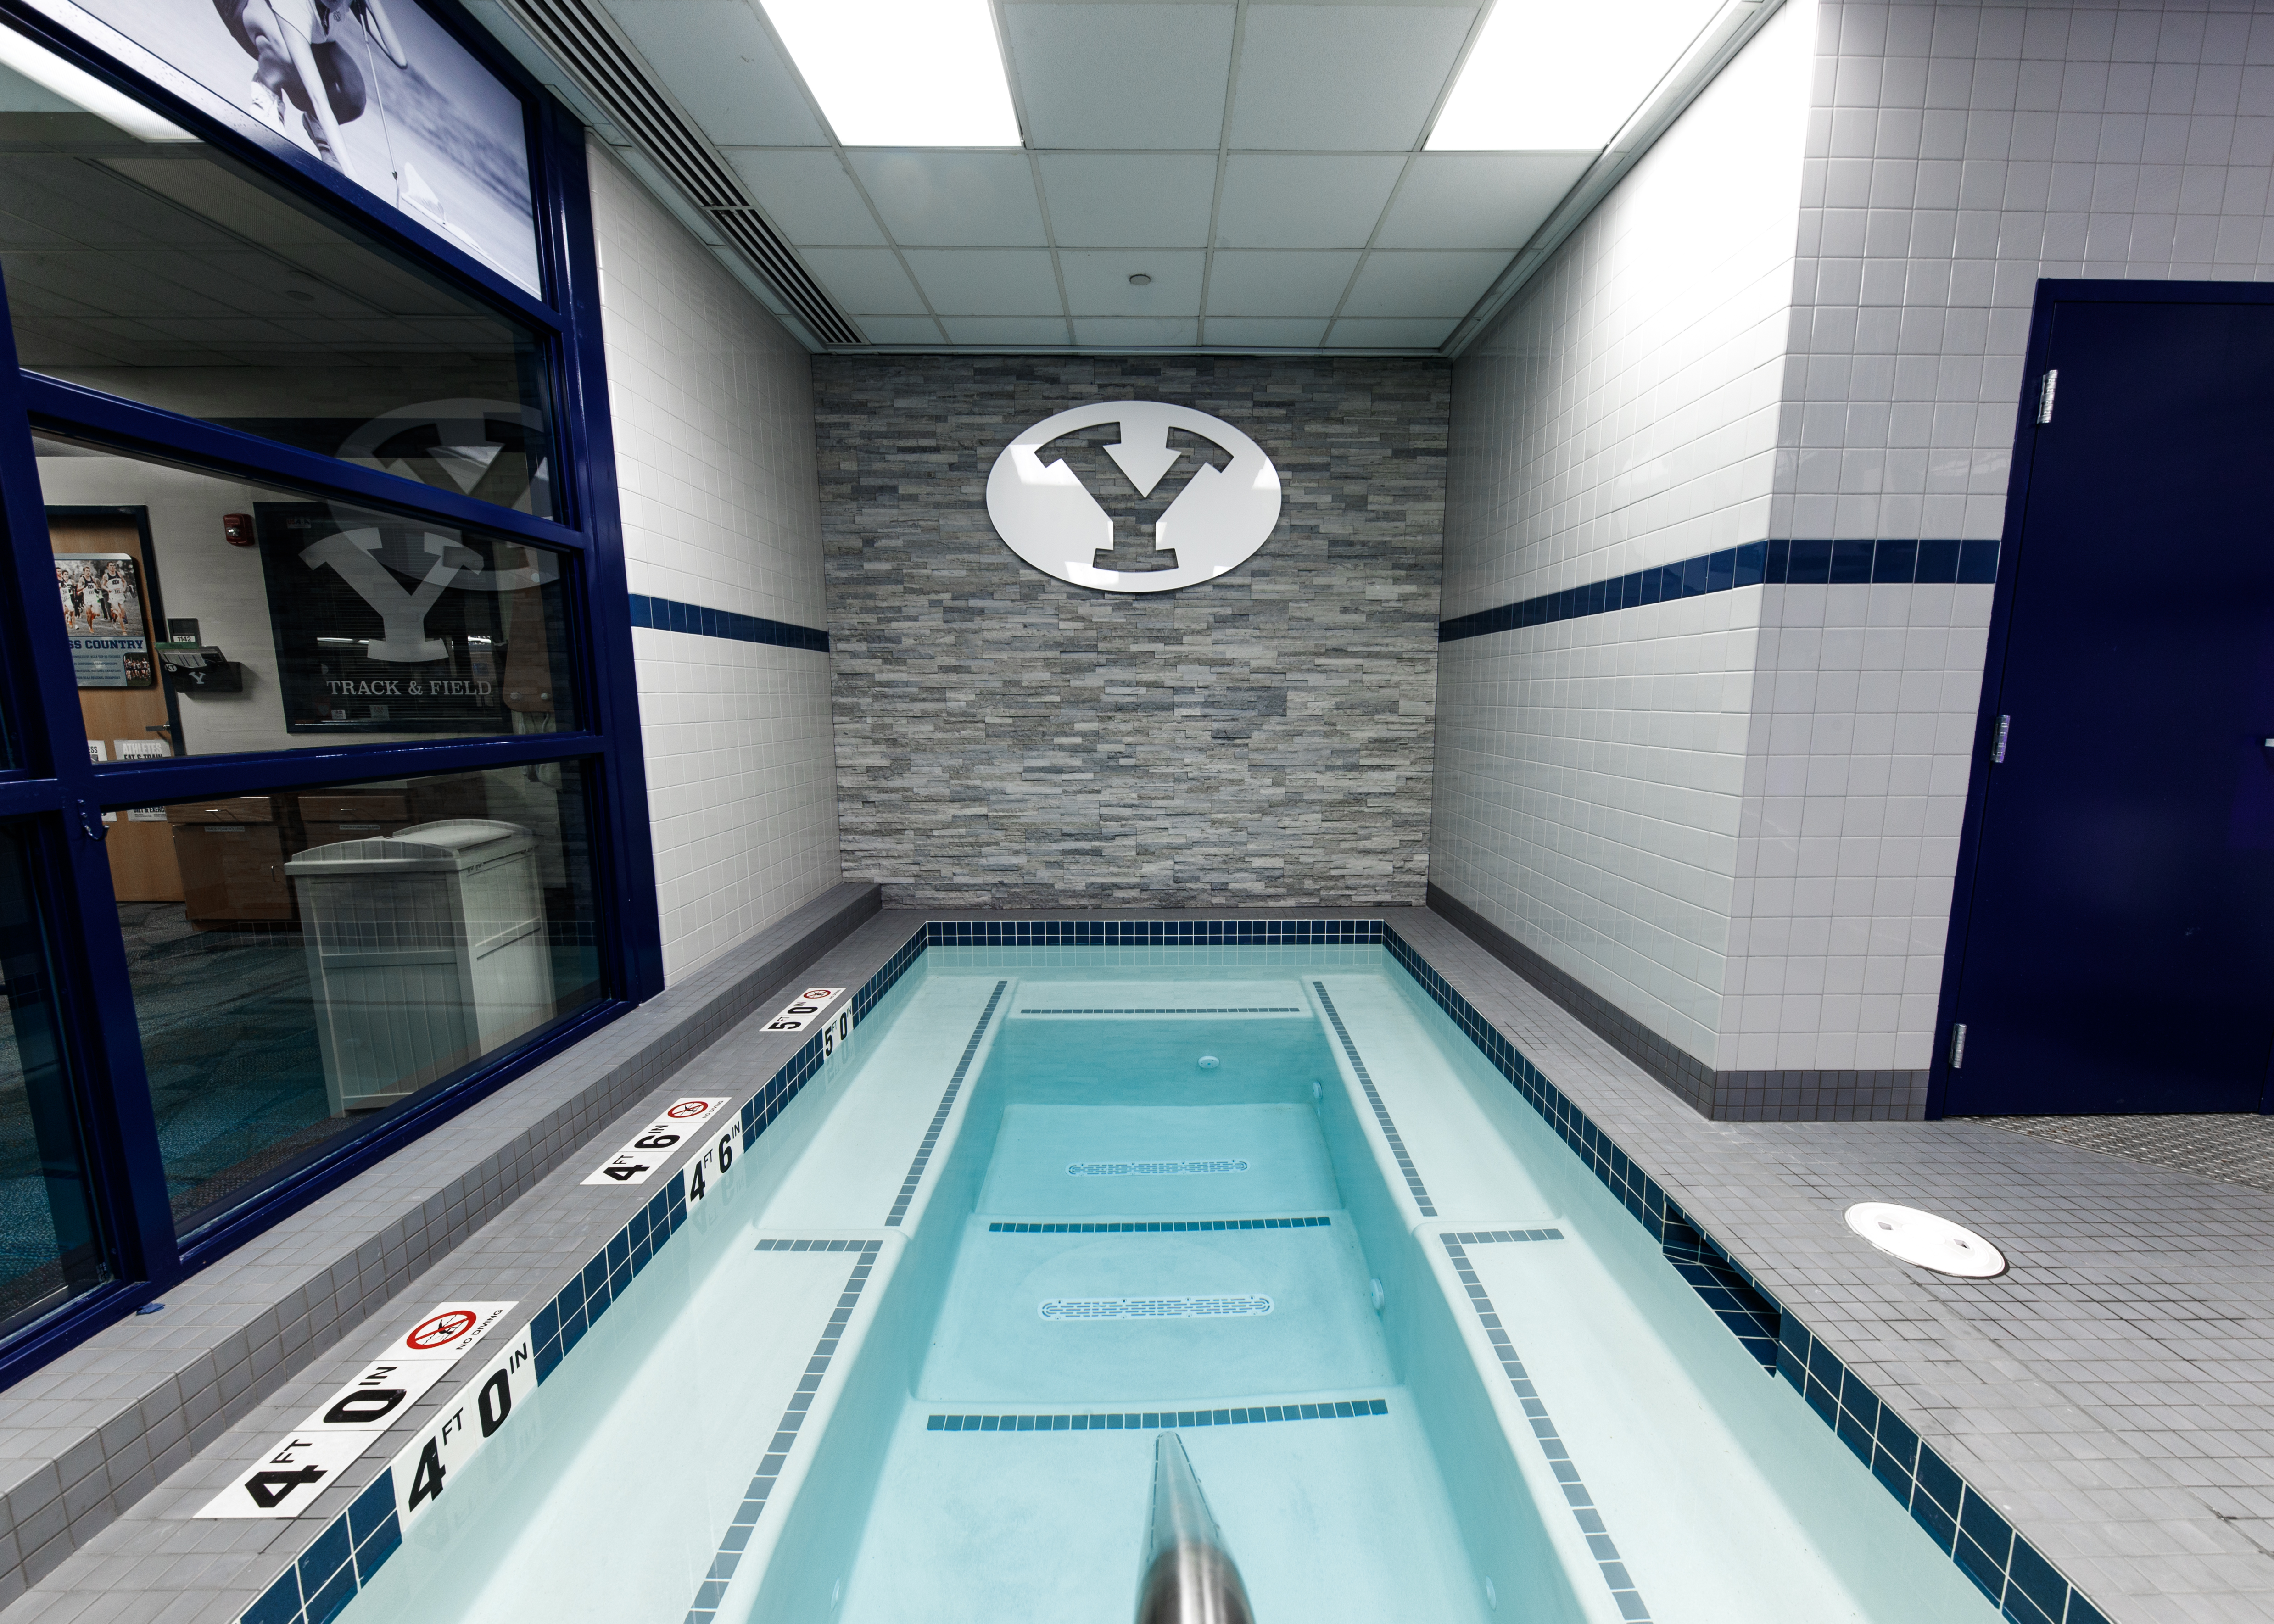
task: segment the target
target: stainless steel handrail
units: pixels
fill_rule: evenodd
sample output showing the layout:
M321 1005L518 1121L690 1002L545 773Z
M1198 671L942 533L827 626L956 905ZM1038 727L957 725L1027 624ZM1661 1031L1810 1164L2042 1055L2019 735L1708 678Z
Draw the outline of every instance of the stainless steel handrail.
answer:
M1150 1523L1136 1608L1136 1624L1252 1624L1253 1613L1237 1567L1228 1553L1178 1433L1165 1431L1157 1437Z

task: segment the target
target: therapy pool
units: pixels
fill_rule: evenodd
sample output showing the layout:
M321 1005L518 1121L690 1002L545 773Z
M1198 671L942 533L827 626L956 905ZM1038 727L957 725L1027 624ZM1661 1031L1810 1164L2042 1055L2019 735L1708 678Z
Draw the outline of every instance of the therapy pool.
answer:
M1992 1620L1999 1610L1729 1321L1678 1266L1680 1247L1649 1232L1383 948L933 949L923 954L699 1203L497 1434L415 1518L343 1615L357 1624L535 1620L1122 1624L1134 1609L1159 1434L1175 1431L1261 1620Z

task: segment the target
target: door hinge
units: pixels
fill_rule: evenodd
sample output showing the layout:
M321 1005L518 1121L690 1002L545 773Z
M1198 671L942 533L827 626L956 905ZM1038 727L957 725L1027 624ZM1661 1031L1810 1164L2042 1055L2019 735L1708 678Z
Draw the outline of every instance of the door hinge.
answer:
M78 803L78 811L82 832L90 841L100 843L105 840L108 832L107 821L98 808L90 802L82 801Z
M2006 756L2010 722L2010 715L1999 715L1992 758L1993 764L2002 764Z
M1967 1028L1965 1023L1953 1023L1949 1055L1949 1065L1952 1070L1962 1069L1962 1065Z
M2042 375L2039 399L2036 420L2040 425L2049 424L2052 420L2058 375L2058 369L2049 369Z

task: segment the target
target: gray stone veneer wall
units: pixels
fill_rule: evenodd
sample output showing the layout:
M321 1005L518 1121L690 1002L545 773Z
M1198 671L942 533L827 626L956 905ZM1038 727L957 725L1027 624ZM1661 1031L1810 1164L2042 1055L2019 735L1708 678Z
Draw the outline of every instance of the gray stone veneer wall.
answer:
M817 357L814 365L844 872L883 883L891 906L1419 905L1426 887L1449 368L1424 359L1275 357ZM1037 419L1088 401L1127 397L1185 403L1224 417L1256 439L1279 468L1283 516L1270 541L1247 563L1201 588L1134 597L1077 589L1034 570L996 537L984 508L984 482L1003 444ZM1098 448L1118 437L1111 426L1060 448L1117 522L1117 554L1142 568L1152 523L1198 463L1189 454L1144 502Z

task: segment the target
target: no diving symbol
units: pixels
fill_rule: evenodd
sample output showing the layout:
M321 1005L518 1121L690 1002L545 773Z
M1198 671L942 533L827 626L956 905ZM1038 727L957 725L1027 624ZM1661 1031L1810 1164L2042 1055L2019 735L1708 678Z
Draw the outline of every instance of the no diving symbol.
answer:
M413 1328L405 1338L405 1345L418 1351L426 1351L447 1345L465 1335L477 1323L477 1317L471 1311L453 1308L436 1315Z
M681 1101L669 1108L665 1114L669 1118L682 1120L706 1114L710 1108L707 1101L697 1100Z

